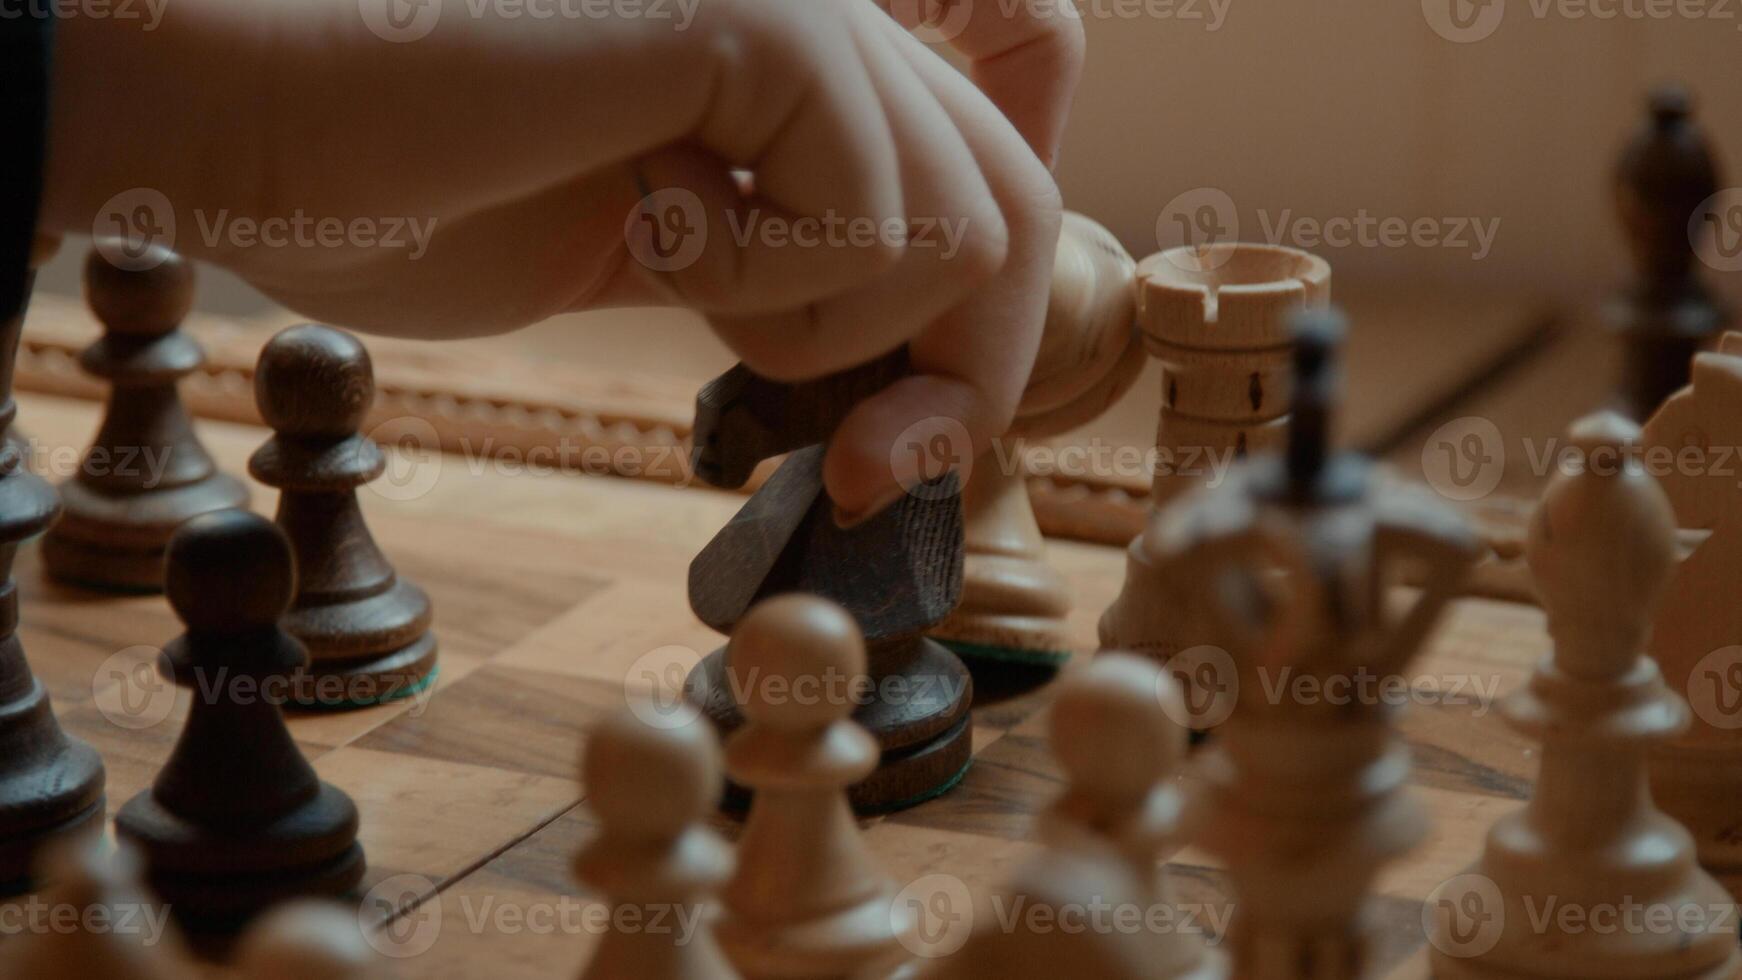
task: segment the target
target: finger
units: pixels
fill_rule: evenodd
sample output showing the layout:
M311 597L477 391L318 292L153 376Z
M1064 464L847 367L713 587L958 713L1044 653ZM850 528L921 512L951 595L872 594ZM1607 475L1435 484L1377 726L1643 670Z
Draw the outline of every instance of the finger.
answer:
M307 317L380 334L449 338L497 334L571 310L592 309L642 299L622 292L625 251L617 218L636 198L632 175L620 169L559 185L524 198L461 217L413 219L401 227L385 227L376 248L339 250L301 249L292 260L274 250L252 249L232 257L228 264L268 296Z
M856 44L853 27L830 10L805 8L803 13L747 4L739 35L746 50L722 49L716 88L685 139L645 154L636 164L648 192L679 188L693 195L685 201L694 211L686 227L702 229L693 259L671 268L655 260L649 271L683 304L729 316L795 309L873 279L900 261L904 249L880 236L841 239L832 247L791 247L792 235L813 239L827 228L860 222L875 228L906 215L896 147L884 106ZM742 195L733 167L753 173L753 193ZM653 236L658 226L649 223L638 235Z
M1069 0L1041 0L1014 4L968 0L873 0L907 29L939 34L969 60L971 76L992 101L997 104L1049 169L1055 162L1084 61L1086 42L1080 15Z
M909 463L907 450L917 437L931 445L937 432L954 433L960 445L950 453L956 463L981 455L1010 424L1039 346L1061 218L1057 186L1011 127L973 86L917 42L903 35L902 53L956 122L974 152L1003 211L1010 234L1007 261L994 279L938 319L909 345L915 375L860 404L838 428L825 463L824 480L832 498L848 520L861 519L892 502L919 477L932 475Z
M733 350L759 374L785 380L815 377L868 361L912 339L976 287L992 278L1004 262L1008 234L1002 214L977 160L952 119L892 44L881 15L864 7L864 61L885 104L900 158L900 176L909 212L905 223L870 232L898 236L905 244L901 262L874 281L796 310L756 317L710 316L710 322Z

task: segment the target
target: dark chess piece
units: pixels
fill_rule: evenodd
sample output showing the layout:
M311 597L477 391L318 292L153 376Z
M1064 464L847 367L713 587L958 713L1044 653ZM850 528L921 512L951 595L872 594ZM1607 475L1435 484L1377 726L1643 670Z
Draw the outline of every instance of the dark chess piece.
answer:
M716 483L741 486L761 458L796 449L692 564L689 577L690 602L699 619L729 637L752 606L774 595L802 591L835 601L853 614L866 640L871 692L852 715L877 741L881 754L876 771L848 790L849 801L859 813L886 812L914 806L949 790L961 780L971 760L972 679L958 656L924 634L953 612L962 592L964 551L962 503L952 473L852 528L839 527L822 481L823 440L853 405L907 371L904 352L816 383L781 385L754 376L741 366L702 389L697 414L698 473ZM723 648L706 657L686 682L686 693L724 733L738 729L744 718L727 675ZM727 805L741 807L748 797L740 786L728 785Z
M172 252L153 245L146 271L126 271L111 264L97 249L91 252L84 267L87 298L105 333L80 355L83 369L111 385L103 422L77 473L59 487L65 513L43 541L43 562L52 577L94 588L134 592L160 591L164 548L176 528L188 518L208 511L247 506L248 490L242 482L221 472L199 442L176 389L179 380L202 366L204 351L178 327L193 306L195 278L192 266Z
M116 818L117 835L138 847L147 860L149 884L172 908L184 925L199 931L229 931L266 907L297 897L343 895L358 885L364 870L363 852L356 841L359 817L351 798L320 779L294 743L278 706L307 655L301 644L277 625L295 591L295 564L289 539L275 524L250 512L234 510L196 516L175 533L168 547L164 585L169 601L188 630L164 648L164 668L195 696L183 732L151 788L128 801Z
M10 442L0 452L0 607L0 891L27 891L40 854L50 845L86 833L100 833L104 811L104 769L92 748L67 736L55 720L46 691L32 674L16 632L19 619L18 589L11 570L20 542L48 527L58 513L58 501L52 488L24 466L24 455ZM0 429L9 430L18 410L12 395L12 382L23 317L22 308L6 320L0 332Z
M1691 358L1702 346L1722 332L1730 316L1702 281L1690 226L1704 202L1719 190L1720 176L1711 145L1691 116L1691 98L1680 88L1667 87L1652 93L1649 119L1624 150L1615 175L1616 204L1635 268L1635 281L1612 304L1608 317L1622 344L1621 409L1642 422L1669 396L1688 383Z
M270 340L260 355L255 380L256 403L274 435L250 458L250 472L258 481L282 490L275 519L294 543L300 575L300 589L282 626L309 648L310 664L298 683L296 702L303 707L340 708L360 707L411 696L434 682L438 663L430 600L422 589L399 576L368 530L355 491L383 473L386 461L379 447L359 432L375 396L371 362L364 345L347 333L315 324L286 328Z

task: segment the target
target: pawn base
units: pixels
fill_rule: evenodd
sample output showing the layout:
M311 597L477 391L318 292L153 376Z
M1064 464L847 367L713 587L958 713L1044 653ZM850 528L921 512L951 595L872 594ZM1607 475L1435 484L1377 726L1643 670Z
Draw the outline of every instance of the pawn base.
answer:
M855 980L859 978L895 978L910 955L904 942L915 927L913 920L891 914L895 895L883 892L825 917L810 921L774 924L739 921L728 915L716 925L716 937L734 968L747 980Z
M93 545L50 533L42 542L41 553L45 568L50 578L73 585L100 591L136 594L154 594L162 591L165 547L129 549Z
M857 707L851 717L874 737L882 753L877 768L869 777L848 789L848 803L860 814L886 813L911 808L949 791L962 780L972 760L970 709L974 682L960 659L936 642L911 638L893 647L872 647L872 697ZM744 722L725 672L725 649L713 651L693 670L685 684L685 697L704 712L724 738ZM750 792L728 782L724 805L729 811L746 808Z
M413 697L433 686L439 674L438 645L434 634L426 634L407 646L363 661L333 661L312 658L310 666L295 676L293 700L295 708L318 711L343 711L369 707Z
M307 646L311 659L306 669L297 675L293 701L297 707L310 710L351 710L408 698L432 685L438 668L438 643L431 630L432 606L424 590L409 581L398 579L381 592L343 602L321 605L299 605L283 618L283 627Z
M336 788L323 783L316 797L291 812L268 818L241 820L236 831L208 829L169 811L147 790L129 801L116 816L116 835L138 847L146 858L150 888L172 909L179 923L191 931L223 932L235 929L260 910L301 897L340 897L356 889L365 871L364 855L356 840L358 814L352 801Z
M43 537L42 556L47 575L59 581L101 591L149 595L162 591L165 547L176 529L185 520L210 511L246 507L250 496L246 486L227 474L217 473L196 483L143 494L112 496L95 491L75 480L60 487L66 508L63 519Z

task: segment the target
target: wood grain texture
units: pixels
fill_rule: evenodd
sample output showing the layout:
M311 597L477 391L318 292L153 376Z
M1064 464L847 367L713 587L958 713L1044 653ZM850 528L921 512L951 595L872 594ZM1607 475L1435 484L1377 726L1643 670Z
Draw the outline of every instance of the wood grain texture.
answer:
M387 452L422 491L396 499L365 490L361 504L378 538L444 611L444 669L436 689L416 699L344 715L293 715L290 730L321 776L355 797L372 868L362 887L415 901L387 907L412 954L385 966L388 976L536 980L579 975L599 936L578 924L581 910L603 907L572 878L572 857L595 830L573 762L583 729L622 706L626 690L674 696L683 676L718 639L689 612L683 585L687 562L743 503L738 495L563 473L527 474L420 451L413 445ZM1411 958L1423 953L1422 901L1476 857L1489 824L1524 798L1534 771L1533 749L1498 717L1495 701L1518 687L1549 644L1540 609L1486 598L1456 599L1412 670L1399 727L1415 761L1410 790L1431 819L1426 842L1378 876L1374 962L1380 970L1419 979ZM956 791L911 811L863 822L872 851L900 884L948 874L980 898L1003 886L1017 863L1036 852L1034 818L1063 787L1063 773L1047 746L1044 711L1051 687L982 690L971 724L975 763ZM134 685L131 667L178 630L160 598L109 599L43 579L38 549L26 546L17 565L24 606L20 633L69 730L103 752L115 800L142 790L167 756L187 704L176 698L158 722L127 715L126 705L155 705L153 692ZM1048 554L1080 598L1067 623L1072 650L1083 655L1094 648L1094 619L1119 589L1124 559L1118 548L1053 540ZM1188 845L1168 862L1182 899L1200 908L1213 946L1228 902L1226 876L1213 856ZM21 399L26 429L46 446L82 446L99 413L89 401L36 395ZM235 471L266 434L256 426L205 421L200 433L221 466ZM731 839L739 824L716 816L710 823ZM383 379L396 370L377 347ZM1203 759L1197 752L1185 766L1192 780ZM539 915L552 927L534 930L526 917Z

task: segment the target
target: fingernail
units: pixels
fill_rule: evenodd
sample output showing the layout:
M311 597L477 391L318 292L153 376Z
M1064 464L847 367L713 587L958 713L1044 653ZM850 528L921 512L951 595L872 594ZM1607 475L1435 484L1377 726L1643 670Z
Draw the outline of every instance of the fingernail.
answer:
M833 505L832 512L833 519L837 527L844 530L849 530L877 516L901 500L907 492L898 486L873 501L869 508L856 513L846 511L837 504Z

